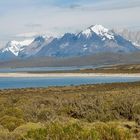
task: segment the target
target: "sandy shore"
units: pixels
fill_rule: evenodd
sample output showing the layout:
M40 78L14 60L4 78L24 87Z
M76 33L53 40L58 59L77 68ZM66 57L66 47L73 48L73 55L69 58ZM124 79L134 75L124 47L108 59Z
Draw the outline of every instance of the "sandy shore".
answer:
M35 77L44 77L48 78L46 77L50 78L53 77L51 78L55 77L53 78L58 77L100 77L98 76L103 77L140 77L140 73L138 74L115 74L99 73L0 73L0 78L5 78L3 77L7 78L10 77L8 78L12 77L10 78L14 77L12 78L16 77L14 78L18 77L16 78L20 77L18 78L22 77L20 78L25 77L30 77L28 78L32 77L30 78Z

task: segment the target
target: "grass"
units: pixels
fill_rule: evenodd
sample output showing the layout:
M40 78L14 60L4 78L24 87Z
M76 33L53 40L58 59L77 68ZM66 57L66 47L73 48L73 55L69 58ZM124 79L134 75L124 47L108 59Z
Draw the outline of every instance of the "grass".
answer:
M135 82L133 83L118 83L108 84L86 85L76 86L58 87L40 88L18 89L0 90L0 140L66 140L108 140L139 140L140 136L140 82Z

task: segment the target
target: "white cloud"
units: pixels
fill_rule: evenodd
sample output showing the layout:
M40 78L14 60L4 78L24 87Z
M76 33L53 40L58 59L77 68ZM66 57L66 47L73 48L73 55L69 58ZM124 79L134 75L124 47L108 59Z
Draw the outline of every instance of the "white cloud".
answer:
M46 0L18 0L6 0L4 1L0 1L0 9L4 12L1 12L0 17L0 40L9 40L16 36L16 37L23 36L29 37L36 34L53 34L57 35L66 32L74 32L79 31L84 28L93 24L102 24L108 28L117 27L135 27L140 25L140 20L139 16L140 10L140 0L120 0L116 1L112 0L80 0L76 1L72 0L66 3L61 3L67 0L54 0L50 1ZM2 9L2 5L6 6ZM8 8L6 8L7 4Z

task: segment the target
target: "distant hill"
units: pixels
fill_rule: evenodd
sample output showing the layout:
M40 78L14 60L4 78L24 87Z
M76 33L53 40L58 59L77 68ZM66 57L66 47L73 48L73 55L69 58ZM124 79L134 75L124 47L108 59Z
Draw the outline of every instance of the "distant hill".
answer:
M2 60L0 63L0 68L9 67L13 68L18 67L45 67L70 66L101 66L106 65L123 64L140 64L140 52L136 52L134 53L125 54L121 53L103 53L86 56L73 57L65 58L44 57L36 58L20 59L8 61L3 62Z

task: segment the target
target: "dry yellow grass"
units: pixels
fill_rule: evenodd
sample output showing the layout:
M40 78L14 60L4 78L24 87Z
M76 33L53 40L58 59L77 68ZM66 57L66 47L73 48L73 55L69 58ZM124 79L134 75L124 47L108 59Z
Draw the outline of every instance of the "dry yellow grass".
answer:
M17 140L21 139L28 140L35 140L58 139L71 139L76 140L80 139L83 140L87 139L92 140L92 139L99 140L128 140L139 139L140 135L140 82L136 82L132 83L120 83L108 84L86 85L76 86L58 87L40 88L18 89L0 90L0 139L5 140Z

